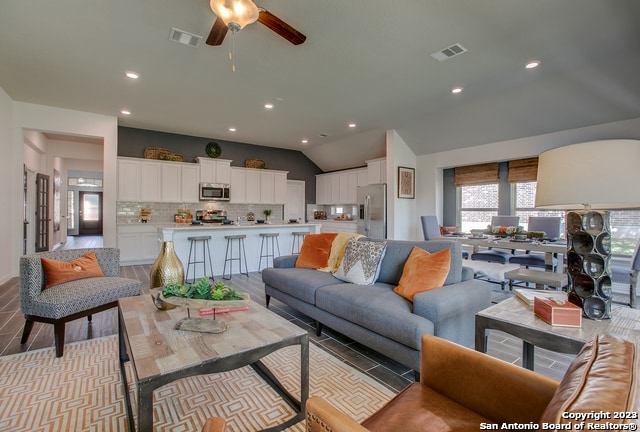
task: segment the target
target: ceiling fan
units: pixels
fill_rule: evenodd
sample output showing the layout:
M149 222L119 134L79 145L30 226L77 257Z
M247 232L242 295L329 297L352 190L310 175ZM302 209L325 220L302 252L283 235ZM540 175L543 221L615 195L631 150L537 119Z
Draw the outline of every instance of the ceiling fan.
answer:
M259 8L250 0L210 0L210 5L217 18L206 41L206 45L217 46L222 44L229 29L234 33L242 29L247 25L257 21L264 25L293 44L300 45L306 40L306 36L301 33L265 9Z

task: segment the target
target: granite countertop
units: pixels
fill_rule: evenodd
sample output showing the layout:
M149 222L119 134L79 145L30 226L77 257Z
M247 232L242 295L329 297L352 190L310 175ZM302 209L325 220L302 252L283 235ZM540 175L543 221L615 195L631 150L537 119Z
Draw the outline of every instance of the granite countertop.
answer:
M261 224L248 222L250 223L243 222L239 224L234 223L230 224L210 224L208 223L195 225L191 224L171 223L154 223L153 226L162 229L233 229L244 228L251 229L255 228L276 227L315 226L321 224L316 222L302 223L288 223L284 222L278 223Z

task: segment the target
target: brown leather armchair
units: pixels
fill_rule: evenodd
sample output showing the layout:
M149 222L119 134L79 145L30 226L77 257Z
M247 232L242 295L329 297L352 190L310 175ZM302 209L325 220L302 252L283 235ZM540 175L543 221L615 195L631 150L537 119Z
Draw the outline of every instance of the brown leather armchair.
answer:
M200 432L224 432L226 427L226 423L224 419L217 417L210 417L207 421Z
M580 423L575 419L562 414L568 412L609 412L612 418L614 412L639 413L640 387L637 382L638 361L638 348L631 342L607 335L599 336L586 345L569 367L561 382L430 335L422 337L421 382L411 384L375 413L360 424L319 397L309 398L306 407L307 432L376 431L451 431L489 429L495 425L500 428L503 423L538 424ZM586 419L587 423L610 422L615 423L638 422L637 419Z

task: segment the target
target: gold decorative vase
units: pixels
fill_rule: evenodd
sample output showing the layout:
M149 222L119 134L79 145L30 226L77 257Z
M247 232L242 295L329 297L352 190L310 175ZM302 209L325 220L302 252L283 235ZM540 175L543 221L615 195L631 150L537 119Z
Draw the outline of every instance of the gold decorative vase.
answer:
M184 268L174 249L174 245L172 241L165 241L162 245L160 253L151 268L150 273L150 288L163 287L169 283L175 283L184 284ZM152 296L155 305L160 309L174 309L174 305L167 304L160 299Z

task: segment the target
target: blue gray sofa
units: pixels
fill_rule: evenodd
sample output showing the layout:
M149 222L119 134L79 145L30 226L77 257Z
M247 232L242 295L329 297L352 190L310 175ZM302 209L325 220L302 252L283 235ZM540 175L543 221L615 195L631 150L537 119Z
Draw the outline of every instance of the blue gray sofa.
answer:
M387 246L377 281L372 285L363 286L344 282L336 278L332 274L304 268L295 268L296 255L278 257L274 261L274 267L263 269L262 274L265 289L267 308L272 297L298 310L316 321L318 335L324 325L372 349L389 357L417 372L420 368L421 338L423 334L431 334L465 346L472 346L474 342L475 313L491 305L491 284L473 278L473 270L462 266L461 247L458 242L449 240L411 241L387 240ZM417 294L413 303L392 291L402 276L404 265L414 245L432 253L447 248L451 249L451 267L443 287ZM363 237L360 241L372 241Z

